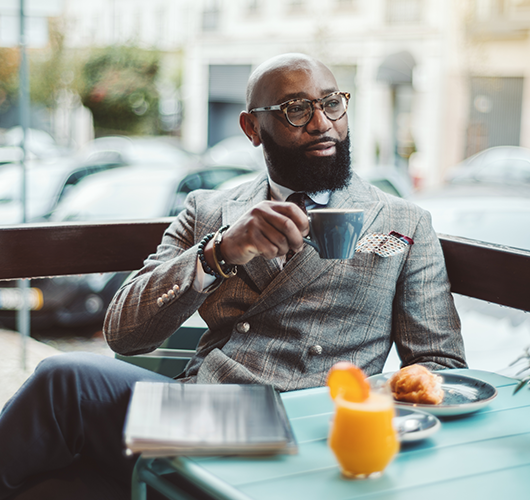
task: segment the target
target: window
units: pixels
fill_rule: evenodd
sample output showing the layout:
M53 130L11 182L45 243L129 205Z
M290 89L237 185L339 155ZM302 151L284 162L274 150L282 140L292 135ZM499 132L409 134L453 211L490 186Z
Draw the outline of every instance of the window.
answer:
M337 6L340 9L351 9L358 6L357 5L358 1L356 0L336 0Z
M299 12L304 10L305 6L305 1L303 0L289 0L287 3L287 7L289 12Z
M204 8L202 14L202 31L215 31L219 28L220 8L218 0L207 0L204 4Z
M386 19L387 23L392 25L413 24L421 23L423 2L422 0L387 0L386 5Z
M505 13L505 0L476 0L475 9L476 7L476 14L477 20L482 21L490 19L494 19L501 15Z
M469 122L467 133L467 144L465 156L468 157L482 150L496 146L509 145L518 146L520 140L524 81L523 77L495 77L477 76L471 78L470 95Z
M528 21L530 18L530 0L511 0L506 8L508 12L510 19L521 21L522 20Z
M247 0L246 10L248 15L255 15L259 14L262 6L262 1L260 0Z

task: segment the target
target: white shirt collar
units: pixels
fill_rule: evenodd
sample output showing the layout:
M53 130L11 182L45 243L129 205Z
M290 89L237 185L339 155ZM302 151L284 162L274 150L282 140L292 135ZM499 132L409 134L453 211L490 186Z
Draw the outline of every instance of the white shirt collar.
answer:
M279 184L274 182L269 176L269 181L271 197L272 201L285 201L289 195L293 193L294 191ZM327 205L329 202L331 191L325 191L314 194L307 194L316 204L323 205Z

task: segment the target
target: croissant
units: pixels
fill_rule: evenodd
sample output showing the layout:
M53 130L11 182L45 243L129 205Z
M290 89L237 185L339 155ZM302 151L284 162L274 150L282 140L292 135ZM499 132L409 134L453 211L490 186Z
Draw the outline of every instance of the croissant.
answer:
M420 365L415 364L403 368L392 376L390 380L390 385L394 398L399 401L423 404L431 404L436 405L442 403L444 396L444 392L441 386L442 381L442 377L432 373L426 368Z

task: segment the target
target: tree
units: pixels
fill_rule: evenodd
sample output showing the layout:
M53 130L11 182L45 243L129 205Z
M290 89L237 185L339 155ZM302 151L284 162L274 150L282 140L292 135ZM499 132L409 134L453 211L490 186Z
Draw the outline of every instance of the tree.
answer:
M155 82L159 69L159 56L157 52L149 51L130 46L112 46L98 50L93 50L88 59L83 66L79 91L83 104L92 111L97 135L101 135L108 131L117 132L142 133L147 134L156 132L158 112L158 103L159 97Z
M0 114L6 112L14 102L18 100L18 86L19 56L18 49L6 48L0 48Z

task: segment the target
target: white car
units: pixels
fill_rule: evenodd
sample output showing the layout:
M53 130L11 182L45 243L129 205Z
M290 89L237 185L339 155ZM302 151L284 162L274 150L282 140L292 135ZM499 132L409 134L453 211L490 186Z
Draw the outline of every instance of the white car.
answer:
M261 146L255 148L244 135L239 135L224 139L206 150L202 156L202 163L207 166L230 165L245 166L254 170L261 171L265 169L265 162Z
M47 160L32 160L26 164L26 222L41 221L61 200L67 192L82 179L92 174L127 165L147 165L153 167L164 167L175 170L183 175L191 168L196 168L200 165L198 157L183 150L170 138L160 137L128 137L113 136L99 138L92 141L76 154L66 157ZM0 225L17 224L22 222L22 167L20 163L12 163L1 166L0 171Z
M482 151L466 159L448 171L446 177L446 181L451 184L474 184L478 183L516 185L522 183L530 186L530 149L517 146L497 146Z

